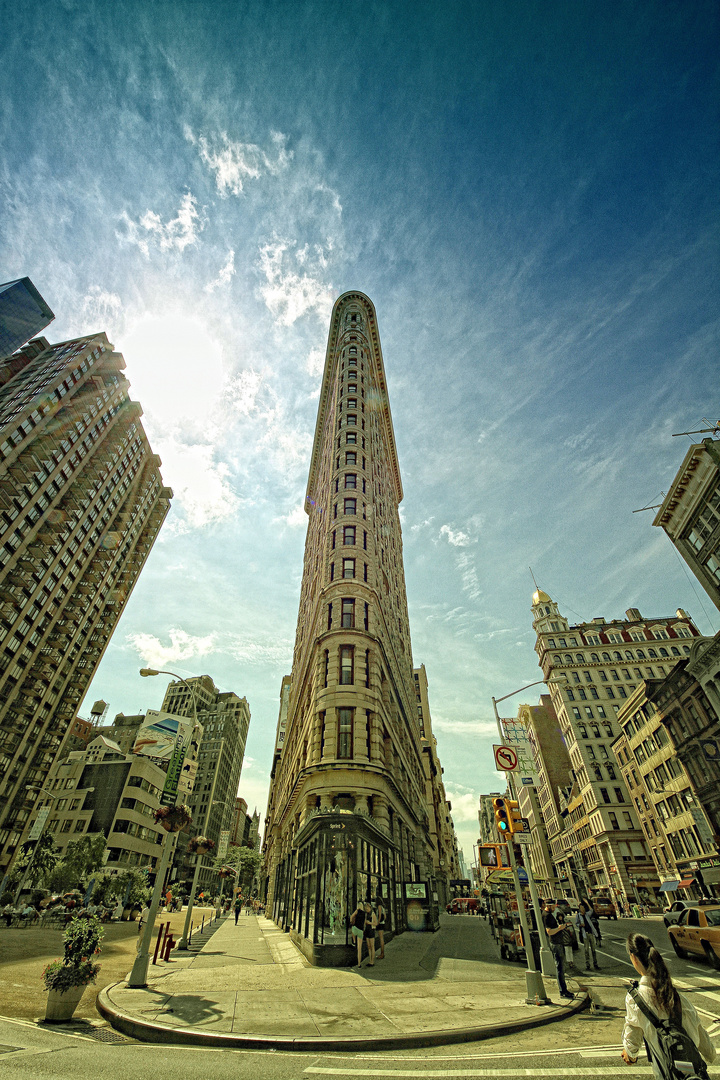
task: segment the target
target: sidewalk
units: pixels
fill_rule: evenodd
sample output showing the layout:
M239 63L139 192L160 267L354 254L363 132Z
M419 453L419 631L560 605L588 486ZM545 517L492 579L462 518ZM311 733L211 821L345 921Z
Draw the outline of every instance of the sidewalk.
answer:
M435 935L404 933L386 946L386 958L369 967L365 959L360 970L311 967L286 935L265 917L240 915L237 927L229 916L197 955L191 957L173 952L171 962L150 968L147 989L128 989L123 982L107 986L98 996L97 1009L118 1031L143 1041L234 1047L354 1050L436 1045L487 1038L561 1020L590 1004L584 991L569 1005L560 1005L556 984L546 979L546 990L558 1003L550 1006L525 1005L525 967L496 959L497 951L484 920L467 916L443 916L441 929Z

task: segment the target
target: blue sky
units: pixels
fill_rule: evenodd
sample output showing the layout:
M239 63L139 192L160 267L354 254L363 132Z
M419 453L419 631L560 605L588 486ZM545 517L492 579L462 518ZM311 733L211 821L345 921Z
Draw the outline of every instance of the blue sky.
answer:
M290 671L306 523L302 508L331 305L348 288L364 291L376 304L405 493L402 516L414 662L426 664L434 724L457 829L467 856L476 837L476 796L498 786L492 770L491 695L501 696L538 676L530 611L532 571L570 618L619 617L631 605L652 616L686 608L706 634L719 628L718 618L648 514L632 514L665 492L689 441L670 437L717 417L718 257L718 19L712 2L531 2L357 3L199 0L29 3L2 7L12 31L0 47L0 263L4 280L28 274L57 314L49 340L104 330L125 357L133 395L143 403L145 426L176 494L169 517L85 700L108 700L111 714L159 706L165 681L139 679L145 661L187 674L209 673L221 687L247 696L253 714L240 792L263 813L282 675Z

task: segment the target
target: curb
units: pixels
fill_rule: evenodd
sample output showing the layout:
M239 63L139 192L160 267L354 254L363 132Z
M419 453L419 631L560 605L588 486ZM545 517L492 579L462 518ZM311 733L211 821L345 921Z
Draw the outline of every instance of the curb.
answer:
M219 1048L295 1050L306 1051L354 1051L389 1050L447 1045L456 1043L480 1041L550 1024L574 1015L588 1007L591 999L589 993L583 989L578 995L579 1000L570 1007L557 1008L544 1015L495 1025L381 1036L331 1038L320 1036L315 1037L271 1036L219 1033L188 1028L175 1028L154 1022L139 1020L130 1013L119 1010L112 1002L109 992L115 987L125 987L124 981L103 988L97 997L96 1006L99 1013L113 1028L138 1041L180 1045L197 1045Z

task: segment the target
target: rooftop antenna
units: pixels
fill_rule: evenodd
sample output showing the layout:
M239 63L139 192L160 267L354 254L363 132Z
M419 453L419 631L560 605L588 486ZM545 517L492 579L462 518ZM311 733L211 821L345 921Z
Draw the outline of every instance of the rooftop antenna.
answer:
M702 422L709 424L713 424L713 426L711 427L678 433L674 433L671 437L678 437L682 436L703 433L720 434L720 420L713 422L706 418L702 418Z
M531 567L529 567L529 571L530 571L533 582L535 586L536 590L540 590Z
M663 505L661 503L659 504L649 505L632 511L632 513L644 512L644 511L656 509ZM660 495L664 500L666 493L661 491Z

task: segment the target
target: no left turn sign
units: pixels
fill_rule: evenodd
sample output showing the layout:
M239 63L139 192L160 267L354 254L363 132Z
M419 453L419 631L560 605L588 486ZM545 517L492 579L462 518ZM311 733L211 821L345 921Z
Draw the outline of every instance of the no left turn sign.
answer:
M501 745L493 745L496 768L505 771L513 771L517 769L518 763L518 759L516 751L512 747Z

